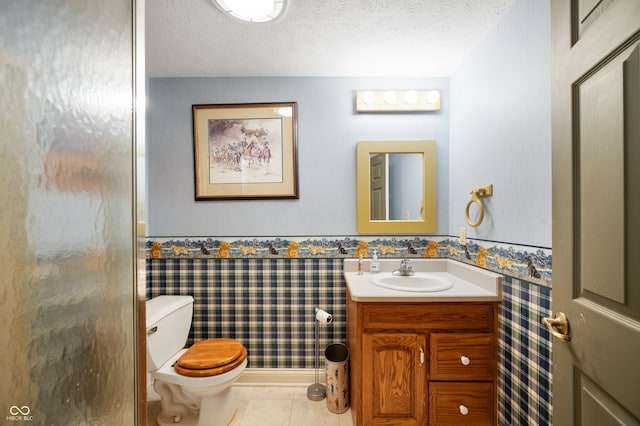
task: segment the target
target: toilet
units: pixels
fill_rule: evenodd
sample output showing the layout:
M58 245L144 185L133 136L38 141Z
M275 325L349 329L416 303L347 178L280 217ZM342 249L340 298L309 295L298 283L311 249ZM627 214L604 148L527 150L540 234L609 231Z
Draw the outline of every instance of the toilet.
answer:
M178 425L191 426L227 426L234 416L236 407L233 399L231 386L238 378L247 365L247 350L239 341L232 339L210 339L194 343L189 349L184 348L191 326L193 310L193 296L159 296L146 302L146 337L147 370L154 382L154 389L160 396L162 408L157 420L160 426Z

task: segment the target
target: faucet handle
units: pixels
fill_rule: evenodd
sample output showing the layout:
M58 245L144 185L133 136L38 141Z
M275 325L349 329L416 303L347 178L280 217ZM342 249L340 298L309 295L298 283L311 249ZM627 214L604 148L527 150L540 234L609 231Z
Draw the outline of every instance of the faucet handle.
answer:
M392 272L393 275L398 276L410 276L414 275L414 273L412 269L412 267L409 263L409 259L402 259L401 261L400 268Z

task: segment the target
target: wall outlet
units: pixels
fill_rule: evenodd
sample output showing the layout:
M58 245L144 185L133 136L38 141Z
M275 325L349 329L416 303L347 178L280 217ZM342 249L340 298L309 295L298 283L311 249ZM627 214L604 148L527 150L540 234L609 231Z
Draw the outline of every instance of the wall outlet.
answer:
M459 234L460 244L464 246L466 245L466 229L465 227L461 227L459 230Z

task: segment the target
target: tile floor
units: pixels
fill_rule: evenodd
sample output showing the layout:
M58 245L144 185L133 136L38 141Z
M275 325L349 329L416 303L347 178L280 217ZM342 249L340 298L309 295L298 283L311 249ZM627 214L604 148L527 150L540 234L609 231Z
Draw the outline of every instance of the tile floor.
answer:
M352 426L351 410L341 414L335 414L329 411L326 406L326 400L315 402L308 399L306 395L308 387L258 387L234 386L234 395L238 409L237 413L230 426L298 426L308 424L320 424L328 426ZM156 400L151 400L148 405L149 421L149 426L157 426L156 417L160 409L160 402Z

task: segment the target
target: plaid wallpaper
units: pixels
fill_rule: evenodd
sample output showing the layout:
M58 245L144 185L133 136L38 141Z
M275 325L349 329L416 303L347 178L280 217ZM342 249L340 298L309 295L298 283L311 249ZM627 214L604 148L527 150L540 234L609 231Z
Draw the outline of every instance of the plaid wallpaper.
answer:
M499 409L499 425L550 425L552 416L551 393L552 372L551 367L551 336L541 323L541 318L551 316L551 289L506 276L503 283L503 301L500 307L499 320L499 395L498 399Z
M147 259L147 299L164 294L192 295L195 299L193 324L188 342L215 337L228 337L240 340L248 349L249 368L313 368L315 363L314 346L314 308L319 307L335 316L332 325L320 327L320 347L324 349L329 343L346 341L346 307L342 257L293 258L279 257L165 257ZM551 338L540 322L542 317L550 315L551 291L550 254L543 254L541 258L549 263L541 278L522 279L524 274L514 267L488 263L487 268L504 274L504 296L500 311L499 328L499 425L547 425L551 423ZM457 259L478 264L477 256L473 251L470 259ZM524 253L517 251L510 258L516 259Z
M224 337L237 339L246 346L249 354L249 368L313 368L315 364L314 352L315 336L315 306L332 314L334 319L330 325L319 327L320 349L334 342L346 342L346 317L345 284L343 277L343 259L314 259L254 258L248 259L163 258L147 260L147 298L163 295L192 295L194 299L194 316L188 344L207 338Z

